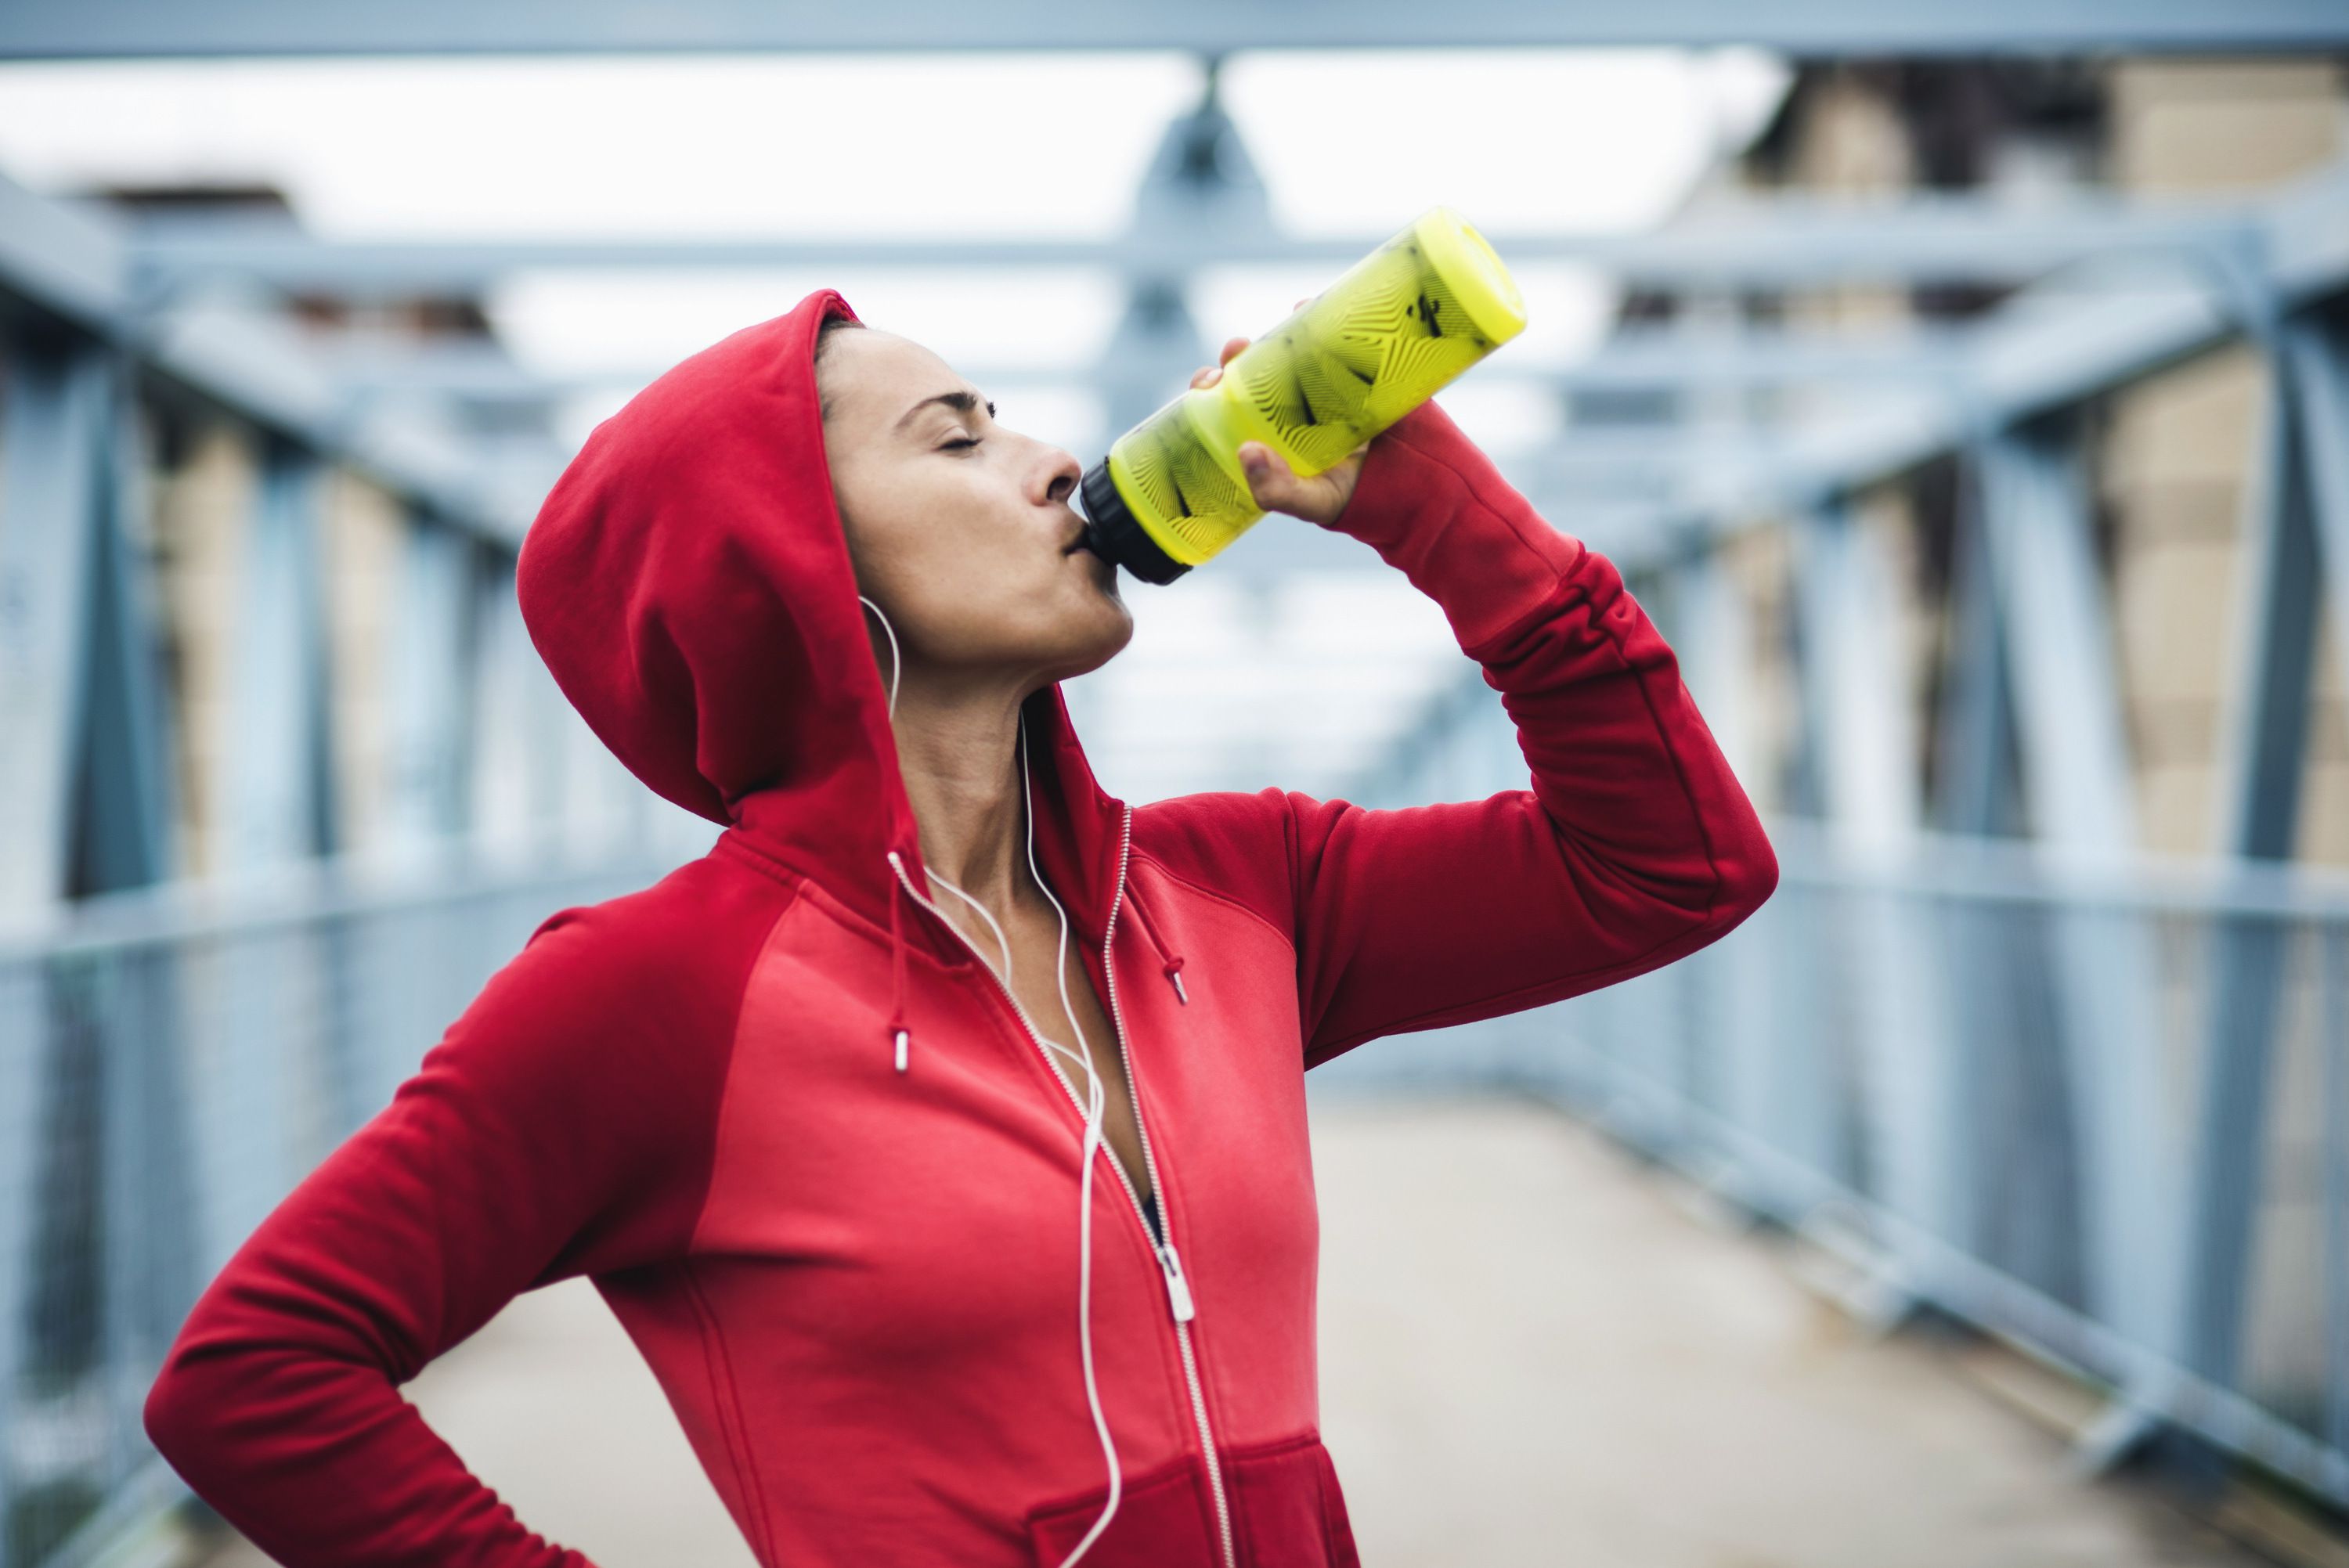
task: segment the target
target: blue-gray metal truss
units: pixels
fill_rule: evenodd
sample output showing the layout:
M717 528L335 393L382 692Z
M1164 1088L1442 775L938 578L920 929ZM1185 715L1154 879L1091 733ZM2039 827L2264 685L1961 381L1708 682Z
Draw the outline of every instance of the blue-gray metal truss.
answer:
M1897 863L1913 855L1926 819L1913 714L1914 673L1901 623L1902 589L1879 532L1863 525L1849 505L1837 503L1795 519L1793 580L1806 734L1804 769L1816 816L1832 824L1836 853L1859 862ZM1885 1201L1925 1233L1952 1235L1961 1232L1951 1109L1965 1103L1962 1068L1943 1032L1910 1021L1940 1017L1940 972L1930 951L1930 935L1899 900L1856 896L1818 939L1865 952L1852 1001L1869 1053L1868 1107L1885 1154ZM1930 1258L1913 1253L1889 1257L1869 1311L1889 1317L1930 1292ZM1814 1128L1812 1158L1832 1170L1835 1153L1818 1144L1826 1130Z
M148 515L146 433L124 359L107 348L54 337L15 344L6 363L8 395L0 407L0 517L36 521L0 529L0 805L12 825L0 845L0 922L40 913L70 894L145 884L169 875L177 864L170 753L171 717L164 700L143 547Z
M2235 609L2234 693L2221 751L2220 844L2228 852L2256 861L2289 859L2298 821L2320 613L2337 629L2349 626L2349 360L2337 319L2319 304L2270 319L2261 335L2271 369L2262 449L2245 522L2247 569ZM2284 949L2272 930L2252 925L2233 930L2220 951L2210 1000L2189 1247L2196 1265L2187 1281L2180 1346L2188 1367L2221 1384L2239 1371L2251 1240L2251 1218L2263 1174L2256 1158L2272 1106L2274 1045L2283 995Z
M2332 47L2349 43L2349 24L2328 0L2144 0L2122 8L2090 0L1982 0L1971 5L1866 5L1845 0L1799 0L1761 8L1719 0L1658 0L1640 5L1511 4L1430 9L1392 0L1321 0L1269 8L1243 0L1201 0L1175 8L1124 0L1073 7L1043 0L1012 0L980 9L926 0L880 8L844 7L796 0L759 6L703 3L641 6L616 0L508 0L493 7L438 0L391 6L298 6L283 0L217 0L197 8L160 0L19 0L0 16L0 57L43 59L233 56L577 54L688 52L1164 50L1206 54L1249 48L1398 48L1755 45L1803 55L2003 55L2025 52L2205 52Z
M2048 859L2125 866L2139 853L2134 789L2110 606L2094 550L2090 510L2074 429L2043 421L1991 432L1973 453L1980 506L1968 522L1983 532L2004 655L2031 841ZM2160 1067L2151 1049L2158 965L2139 924L2068 910L2051 922L2052 975L2073 1103L2080 1111L2084 1144L2081 1182L2089 1308L2134 1343L2167 1350L2176 1266L2167 1237L2177 1202L2156 1135L2166 1123Z
M140 223L131 243L131 284L141 300L158 303L212 279L362 298L429 292L477 294L522 271L890 268L965 272L1093 270L1130 278L1181 279L1207 267L1312 263L1342 269L1389 235L1293 236L1273 227L1235 132L1211 102L1177 123L1145 178L1177 196L1164 207L1146 201L1134 227L1102 238L569 238L489 241L331 241L276 220L219 215L156 216ZM2138 201L2083 192L2042 206L2016 207L1973 196L1922 195L1868 203L1796 196L1742 199L1708 207L1661 231L1624 233L1484 231L1513 265L1577 263L1638 284L1666 288L1803 288L1836 284L2017 284L2074 263L2200 253L2239 245L2257 232L2257 210L2237 201ZM1181 155L1195 138L1226 149L1213 166Z
M1781 1008L1825 1025L1806 976L1762 972L1728 940L1694 1002L1720 1029L1711 1087L1654 1057L1627 1071L1640 1039L1673 1037L1657 996L1611 998L1588 1011L1611 1046L1600 1078L1619 1131L1687 1159L1729 1192L1768 1191L1773 1212L1849 1213L1860 1190L1890 1311L1917 1295L2091 1366L2116 1386L2111 1410L2083 1437L2082 1462L2100 1467L2170 1425L2271 1464L2349 1503L2349 1122L2323 1123L2323 1341L2333 1393L2311 1429L2280 1419L2240 1390L2261 1195L2275 1140L2274 1059L2287 1001L2287 941L2309 929L2301 914L2249 902L2208 927L2197 1086L2169 1083L2156 1052L2166 972L2154 923L2126 903L2050 893L2029 945L1924 892L1924 880L1947 873L1951 832L2017 840L2033 868L2015 887L2143 874L2111 609L2095 554L2078 447L2080 410L2137 379L2228 342L2250 342L2271 366L2269 421L2245 529L2248 571L2230 623L2237 641L2216 868L2248 889L2257 862L2289 861L2305 766L2319 614L2349 626L2349 188L2335 172L2305 182L2274 203L2259 240L2210 274L2050 308L2027 292L1955 351L1947 380L1789 437L1651 519L1640 543L1614 552L1639 590L1680 609L1673 629L1710 686L1708 716L1747 698L1740 670L1702 624L1726 601L1719 554L1736 534L1792 520L1794 637L1803 738L1789 796L1818 822L1805 875L1840 866L1831 930L1808 894L1775 916L1781 958L1833 953L1843 976L1837 1008L1866 1022L1858 1096L1878 1169L1862 1171L1817 1087L1850 1068L1822 1057L1816 1030L1765 1023ZM1953 455L1963 479L1952 560L1951 657L1935 723L1940 768L1926 799L1920 740L1884 717L1905 678L1882 563L1869 561L1857 508L1878 487ZM1967 1081L2020 1071L2068 1108L2071 1171L2029 1174L2072 1195L2035 1237L1989 1237L1962 1189L1979 1181L1950 1123L1992 1119ZM1408 799L1487 695L1464 673L1458 692L1355 791L1373 802ZM1976 1045L2046 1032L2062 1088L2048 1087L2045 1065L1963 1061L1936 1049L1941 1031ZM2077 1305L2063 1305L1991 1260L2018 1245L2040 1259L2077 1259ZM2319 1076L2338 1101L2349 1047L2337 978L2313 987L2333 1019ZM1744 1065L1755 1026L1775 1034L1767 1081ZM2004 973L2032 995L1989 994L1951 977ZM1902 944L1903 919L1934 921L1932 944ZM2318 930L2327 975L2348 937Z
M228 719L212 786L219 806L215 865L222 876L240 877L331 853L338 846L333 811L331 717L326 686L328 658L321 541L323 467L318 455L274 438L264 444L256 502L248 518L233 626Z

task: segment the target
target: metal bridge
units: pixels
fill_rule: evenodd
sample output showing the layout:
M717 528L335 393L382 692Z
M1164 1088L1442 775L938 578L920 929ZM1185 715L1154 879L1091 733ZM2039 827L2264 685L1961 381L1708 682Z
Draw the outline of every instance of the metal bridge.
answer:
M1324 1070L1333 1087L1510 1089L1553 1100L1852 1264L1854 1310L1888 1326L1930 1309L2030 1349L2106 1403L2079 1456L2089 1470L2181 1444L2349 1511L2349 872L2310 843L2348 805L2309 793L2349 694L2349 161L2214 196L1933 190L1862 202L1795 189L1710 194L1646 233L1490 232L1503 256L1586 265L1641 302L1589 356L1478 371L1547 399L1557 428L1497 458L1548 517L1612 554L1673 645L1713 730L1771 815L1784 874L1773 903L1728 940L1662 972L1552 1008L1350 1055ZM2110 7L2081 4L1524 6L875 7L416 4L386 9L25 0L0 13L0 60L934 49L1174 50L1201 60L1197 101L1166 128L1123 234L1102 237L335 242L256 217L120 212L0 180L0 1554L25 1568L101 1563L183 1494L140 1434L140 1402L193 1295L298 1177L374 1111L544 912L639 887L707 845L709 827L648 796L585 733L534 659L512 601L514 549L566 451L543 415L594 377L535 374L492 344L321 346L288 326L285 301L473 294L524 270L864 266L1088 273L1115 280L1123 315L1092 363L962 367L983 385L1076 387L1114 433L1214 358L1192 305L1202 275L1238 264L1344 265L1385 236L1287 234L1218 82L1226 56L1292 47L1755 44L1815 60L2215 57L2349 49L2349 9L2309 0ZM2257 367L2232 591L2209 599L2221 634L2207 830L2191 854L2154 847L2130 661L2100 480L2116 399L2229 355ZM1281 758L1265 737L1214 763L1296 762L1283 782L1379 806L1470 798L1523 785L1525 765L1492 691L1457 657L1366 742ZM156 480L194 429L233 431L254 464L203 711L163 638ZM328 490L354 475L388 500L365 815L351 810L352 675L319 534ZM1319 530L1252 535L1217 571L1276 617L1361 568ZM1801 303L1939 293L1970 304L1854 332ZM1206 686L1193 742L1261 673L1200 645L1182 655ZM1919 539L1930 544L1939 639L1925 655L1912 615ZM1937 526L1884 527L1884 499L1923 492ZM213 736L191 800L186 736Z

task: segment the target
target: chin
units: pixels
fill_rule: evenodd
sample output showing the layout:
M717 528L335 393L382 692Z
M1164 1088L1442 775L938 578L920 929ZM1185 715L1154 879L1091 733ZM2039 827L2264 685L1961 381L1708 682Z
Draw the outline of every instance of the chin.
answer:
M1098 601L1081 617L1071 617L1063 644L1065 671L1057 678L1067 679L1098 669L1119 653L1131 642L1135 627L1130 610L1117 597L1110 596Z

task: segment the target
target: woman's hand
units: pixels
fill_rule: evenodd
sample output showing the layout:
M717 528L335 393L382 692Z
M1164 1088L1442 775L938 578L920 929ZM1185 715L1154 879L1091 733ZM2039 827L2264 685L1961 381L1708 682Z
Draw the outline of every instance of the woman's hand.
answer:
M1254 500L1262 508L1292 515L1326 528L1334 523L1350 498L1361 469L1368 442L1318 476L1299 477L1279 453L1259 441L1245 441L1237 448L1237 456L1247 473ZM1216 366L1202 367L1191 379L1194 388L1213 386L1222 378L1222 366L1248 346L1250 339L1241 336L1226 340Z

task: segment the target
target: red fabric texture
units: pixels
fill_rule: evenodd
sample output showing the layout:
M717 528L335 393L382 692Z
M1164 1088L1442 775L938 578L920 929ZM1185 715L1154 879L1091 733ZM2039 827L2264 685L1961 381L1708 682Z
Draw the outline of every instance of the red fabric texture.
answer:
M269 1214L201 1295L145 1402L149 1435L193 1489L286 1568L584 1568L589 1559L533 1532L431 1430L398 1388L523 1290L588 1276L652 1367L720 1497L762 1564L1055 1564L1092 1522L1107 1483L1077 1356L1079 1109L972 949L899 886L888 853L930 894L829 484L810 361L817 324L849 306L824 289L683 361L595 429L548 497L521 553L518 593L535 646L585 720L650 789L726 826L710 851L636 893L552 914L430 1049L414 1077ZM1159 1258L1106 1150L1094 1184L1092 1317L1097 1379L1126 1478L1119 1514L1085 1560L1098 1568L1203 1568L1224 1563L1216 1492L1228 1506L1236 1568L1355 1563L1337 1471L1319 1438L1314 1318L1318 1235L1302 1073L1373 1037L1519 1011L1651 970L1721 937L1769 896L1777 867L1763 829L1682 683L1674 656L1606 558L1548 526L1433 401L1375 439L1339 524L1434 599L1516 726L1530 785L1475 801L1380 810L1279 789L1197 794L1131 808L1095 782L1056 685L1029 699L1038 861L1071 913L1072 944L1122 1026L1160 1178L1159 1205L1198 1309L1187 1328L1214 1451L1203 1442Z

